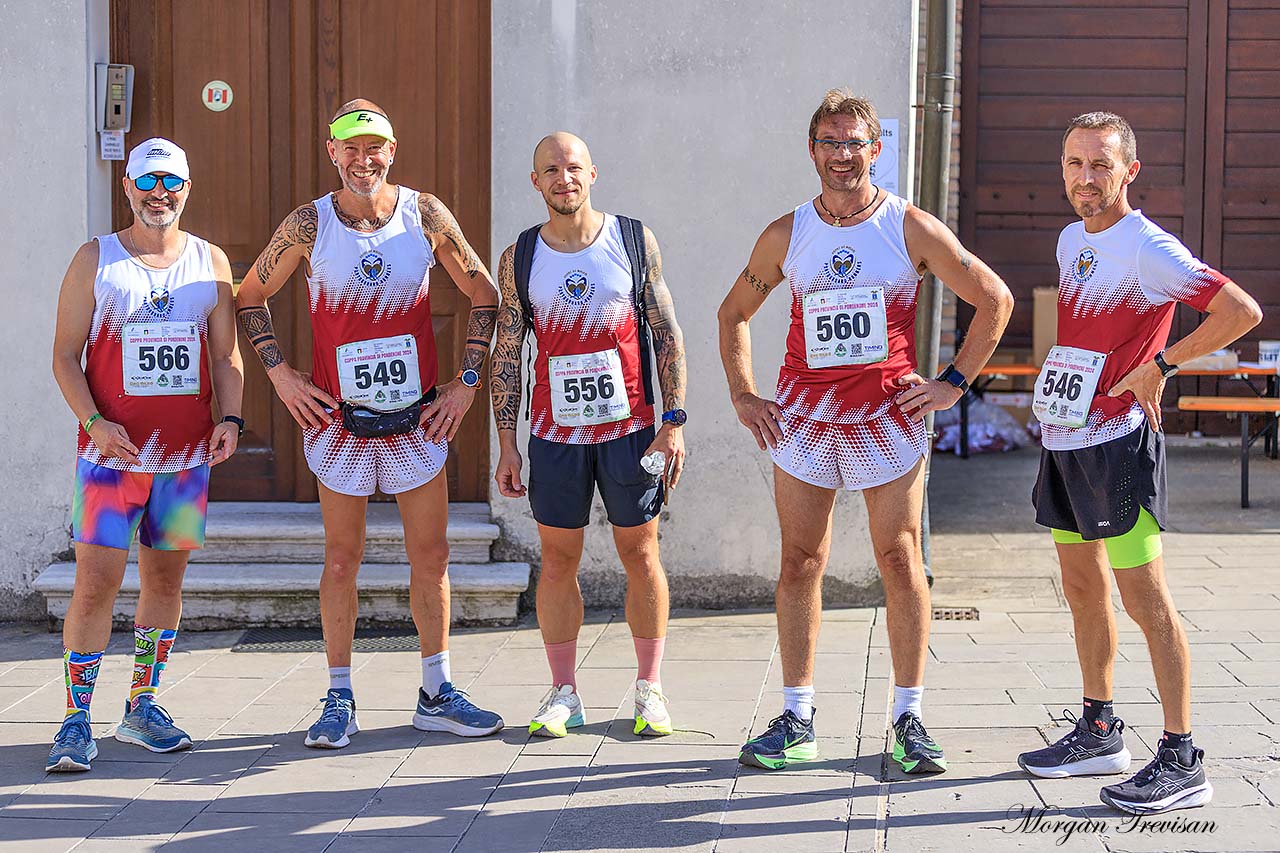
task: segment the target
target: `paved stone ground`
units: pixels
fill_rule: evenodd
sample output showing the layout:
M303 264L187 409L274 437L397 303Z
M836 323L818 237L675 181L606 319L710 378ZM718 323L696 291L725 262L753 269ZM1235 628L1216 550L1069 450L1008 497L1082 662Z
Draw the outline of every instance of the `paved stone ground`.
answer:
M416 653L362 654L354 662L362 731L345 751L317 752L302 747L302 732L315 715L326 681L322 654L230 653L239 633L182 634L162 686L162 700L199 742L193 751L160 757L106 738L126 693L131 645L123 634L113 642L94 702L101 753L89 775L46 776L41 767L63 706L58 637L30 627L0 627L0 851L235 850L305 851L850 850L1280 850L1280 467L1257 458L1253 510L1235 508L1235 466L1231 449L1192 447L1171 453L1177 531L1166 536L1169 574L1193 644L1197 742L1208 751L1216 799L1205 809L1175 813L1185 821L1213 821L1214 832L1137 832L1097 801L1097 779L1031 780L1015 764L1016 753L1059 737L1061 709L1078 707L1080 690L1072 640L1049 539L1031 525L1026 495L1035 471L1035 452L937 461L933 482L935 603L977 606L979 622L935 622L925 704L926 720L948 752L952 770L931 780L905 779L884 763L890 670L882 611L870 608L829 611L822 631L817 683L822 761L778 775L739 767L736 747L778 711L780 680L772 615L765 613L684 614L672 621L664 680L680 732L667 740L638 742L630 733L631 642L618 616L597 613L580 640L580 687L589 705L589 726L565 740L528 739L522 726L542 694L546 666L535 628L461 632L452 640L458 680L512 724L498 737L472 742L419 733L408 725L419 668ZM1145 762L1162 726L1146 649L1137 627L1122 614L1116 698L1136 761ZM1075 834L1018 832L1017 806L1043 808L1048 821L1068 820Z

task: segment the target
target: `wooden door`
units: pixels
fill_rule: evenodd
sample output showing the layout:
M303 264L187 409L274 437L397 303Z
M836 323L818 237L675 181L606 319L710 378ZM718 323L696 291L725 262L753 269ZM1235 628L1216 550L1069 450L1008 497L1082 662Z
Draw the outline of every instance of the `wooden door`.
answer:
M1059 230L1075 218L1064 193L1060 167L1061 136L1069 119L1085 111L1104 109L1126 116L1137 134L1143 170L1130 195L1133 204L1184 241L1193 252L1200 251L1204 160L1206 0L1125 0L1120 9L1112 0L974 0L963 7L960 228L962 240L1006 279L1018 301L1002 346L1031 348L1032 288L1057 284L1056 243Z
M1256 298L1263 308L1264 318L1239 347L1243 358L1256 358L1256 340L1280 338L1280 257L1276 250L1276 239L1280 232L1280 0L1226 0L1212 5L1208 30L1210 50L1208 86L1211 117L1206 125L1206 178L1204 260L1224 271Z
M328 120L338 105L353 97L367 97L389 110L400 146L390 180L434 193L454 212L480 257L489 257L489 9L488 2L399 0L221 0L215 8L166 0L112 0L112 60L135 65L135 104L127 148L154 134L170 137L187 151L192 167L192 191L182 226L225 249L237 280L245 274L276 226L295 206L338 187L337 176L324 154ZM245 416L248 427L235 458L215 469L210 497L223 500L316 500L316 484L302 457L299 430L274 393L244 336L239 341L246 365ZM446 471L452 500L488 500L488 398L481 392L453 444ZM453 378L461 359L469 304L438 267L431 276L431 298L442 382ZM275 327L289 361L301 370L310 370L312 343L304 277L300 274L270 303ZM231 85L232 107L222 112L209 111L200 100L207 84L217 79ZM121 194L112 208L115 228L126 226L132 217Z

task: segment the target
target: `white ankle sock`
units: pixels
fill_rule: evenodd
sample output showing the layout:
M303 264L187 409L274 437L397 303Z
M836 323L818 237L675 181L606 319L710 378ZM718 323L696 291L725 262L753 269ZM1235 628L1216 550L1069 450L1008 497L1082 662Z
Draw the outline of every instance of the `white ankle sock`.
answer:
M422 667L422 685L430 697L434 698L439 696L441 686L446 682L451 682L449 653L447 650L421 659Z
M811 720L813 713L813 703L815 691L812 685L807 686L783 687L784 710L790 710L803 721Z
M902 714L909 711L914 714L917 718L921 717L923 686L909 687L894 686L894 700L892 716L893 723L897 721Z
M329 667L330 685L330 689L352 689L351 672L351 666L345 666L343 667Z

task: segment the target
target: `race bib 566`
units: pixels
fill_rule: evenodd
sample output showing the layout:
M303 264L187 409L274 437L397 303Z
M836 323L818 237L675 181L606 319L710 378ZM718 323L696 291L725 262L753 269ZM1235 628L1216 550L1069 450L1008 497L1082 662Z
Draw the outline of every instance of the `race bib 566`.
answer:
M122 337L123 389L127 396L197 395L200 390L201 337L199 325L192 322L159 322L155 323L129 323L124 326Z

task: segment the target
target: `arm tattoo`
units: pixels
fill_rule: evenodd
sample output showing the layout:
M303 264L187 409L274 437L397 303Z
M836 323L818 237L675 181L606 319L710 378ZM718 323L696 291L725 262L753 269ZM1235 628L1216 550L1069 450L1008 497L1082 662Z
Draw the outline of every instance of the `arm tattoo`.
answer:
M645 309L657 362L664 411L683 408L687 380L685 355L682 332L677 322L672 298L662 273L661 257L656 238L646 229L645 238L647 261L647 285L644 292Z
M769 294L775 285L768 284L753 273L748 266L744 268L742 275L745 279L756 291L765 296Z
M259 279L264 285L268 284L281 257L293 246L302 246L307 256L315 242L317 227L317 213L314 206L309 203L294 210L279 226L255 263Z
M433 234L441 235L449 240L455 250L458 260L468 277L473 278L479 273L481 266L480 260L465 238L457 221L447 208L436 197L423 192L418 198L419 210L424 232L429 238Z
M269 311L265 306L250 306L238 309L237 316L244 331L261 360L265 369L269 370L285 361L277 343Z
M973 260L972 256L962 250L960 254L960 261L961 265L965 270L969 270L972 266Z
M491 401L498 430L516 430L522 393L521 382L521 356L526 328L515 283L514 270L514 247L509 247L500 260L498 282L502 301L496 317L497 338L491 363Z
M481 370L488 354L498 308L491 306L477 306L470 309L467 330L467 338L462 365L463 370L470 369Z

